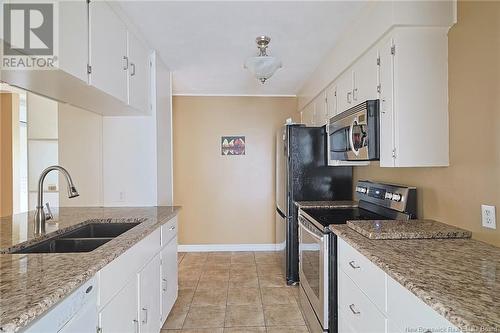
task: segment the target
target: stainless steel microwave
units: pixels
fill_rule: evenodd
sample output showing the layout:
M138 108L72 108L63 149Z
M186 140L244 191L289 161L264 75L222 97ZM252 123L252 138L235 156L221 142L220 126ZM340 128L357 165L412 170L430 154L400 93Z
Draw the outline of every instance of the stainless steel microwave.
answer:
M380 100L368 100L335 116L330 119L328 127L328 156L329 164L334 165L338 161L360 161L358 162L379 160L380 154Z

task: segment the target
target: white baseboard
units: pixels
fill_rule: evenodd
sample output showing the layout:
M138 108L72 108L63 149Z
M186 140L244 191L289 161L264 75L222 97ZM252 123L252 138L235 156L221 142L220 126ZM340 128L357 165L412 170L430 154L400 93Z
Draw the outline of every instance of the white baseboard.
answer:
M178 252L214 252L237 251L276 251L280 250L280 244L198 244L200 245L195 244L191 245L178 245Z

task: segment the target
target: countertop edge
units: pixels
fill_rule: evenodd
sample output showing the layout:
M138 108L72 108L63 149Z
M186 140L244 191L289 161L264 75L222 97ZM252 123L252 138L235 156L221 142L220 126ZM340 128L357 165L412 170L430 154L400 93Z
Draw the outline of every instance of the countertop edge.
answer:
M361 221L347 221L347 226L362 235L371 240L395 240L428 239L459 239L457 238L465 239L472 238L472 232L468 230L453 226L448 225L444 223L433 220L413 220L416 221L423 221L449 227L449 230L442 229L435 231L417 230L407 231L403 230L398 232L394 231L387 231L375 232L359 224L367 222L365 219ZM389 221L381 221L382 223ZM398 236L394 236L395 232Z

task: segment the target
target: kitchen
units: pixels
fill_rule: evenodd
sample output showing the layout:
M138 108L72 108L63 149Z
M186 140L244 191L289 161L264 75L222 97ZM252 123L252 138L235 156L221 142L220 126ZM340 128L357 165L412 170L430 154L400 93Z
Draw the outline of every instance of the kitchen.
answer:
M498 289L500 239L494 218L499 199L497 116L498 102L498 39L499 3L458 1L426 2L373 1L369 2L135 2L73 1L54 4L54 53L40 54L7 35L15 26L2 30L1 106L0 289L0 332L326 332L496 331L500 328ZM46 59L57 54L56 68L5 68L15 63L4 59L32 59L26 53ZM15 13L27 9L10 0L1 9L2 20L19 18ZM487 145L468 137L473 127L491 137ZM32 35L44 42L46 35L35 30ZM32 7L43 14L47 7Z

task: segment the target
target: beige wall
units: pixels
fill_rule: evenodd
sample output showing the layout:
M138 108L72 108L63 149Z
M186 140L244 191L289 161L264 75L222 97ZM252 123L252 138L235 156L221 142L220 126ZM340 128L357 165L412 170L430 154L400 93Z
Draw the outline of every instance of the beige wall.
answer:
M237 97L173 97L174 159L174 204L184 206L180 215L179 244L241 244L274 243L275 217L275 132L296 109L296 98ZM221 156L221 139L223 135L246 135L246 156Z
M355 179L367 179L415 185L419 192L419 217L431 218L471 230L475 238L500 246L500 221L497 221L497 230L481 228L481 204L495 205L497 209L497 219L500 219L500 150L500 2L462 2L458 3L458 23L449 31L449 110L450 132L450 167L442 168L417 168L400 169L380 168L375 165L368 167L355 167L354 172Z

